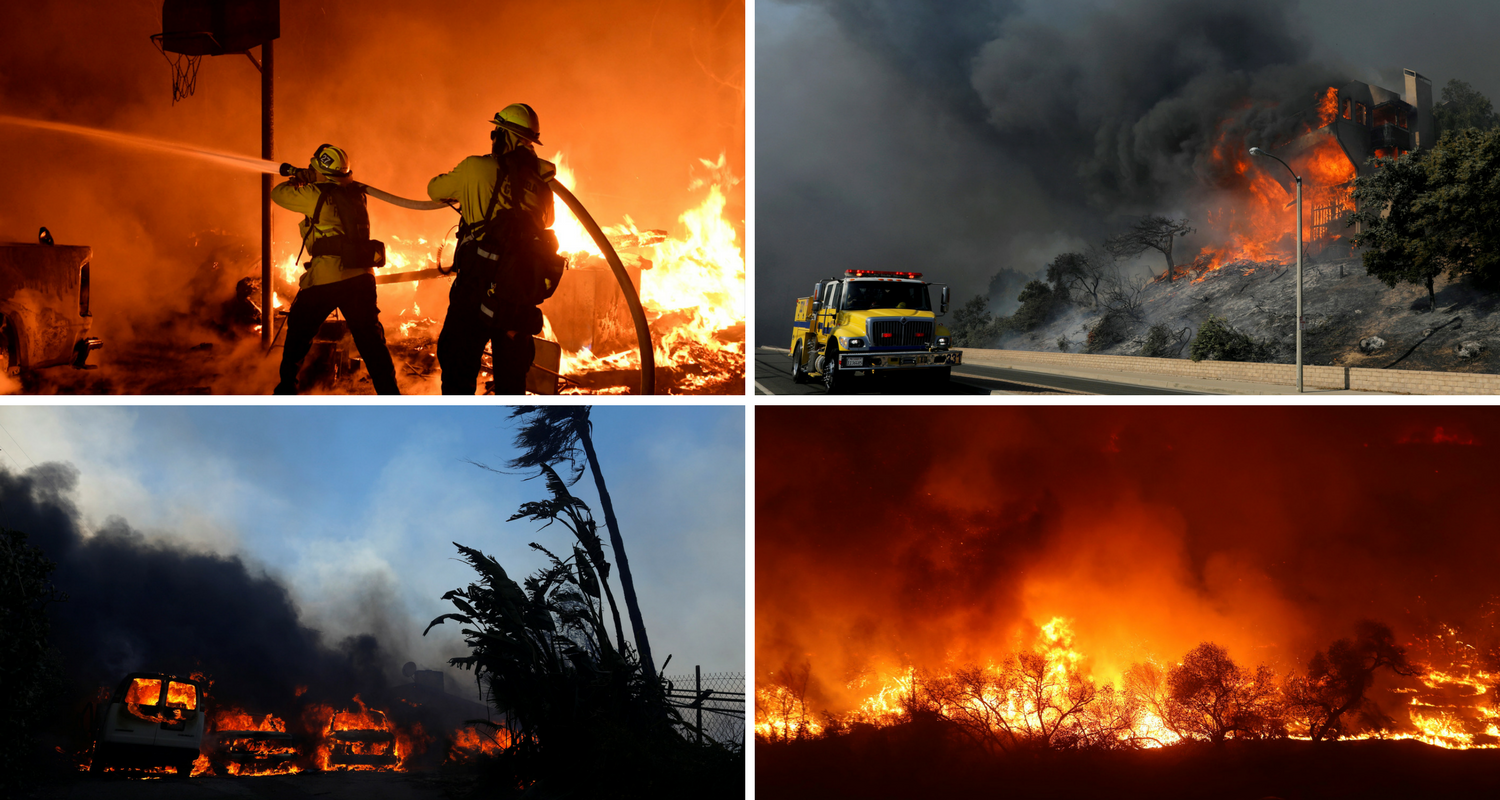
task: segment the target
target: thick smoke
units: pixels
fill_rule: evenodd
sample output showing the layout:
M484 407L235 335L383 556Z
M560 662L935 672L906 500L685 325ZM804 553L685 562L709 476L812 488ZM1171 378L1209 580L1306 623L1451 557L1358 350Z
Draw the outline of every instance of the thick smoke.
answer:
M999 0L946 4L807 0L769 4L758 16L758 196L757 322L762 344L779 344L793 297L806 294L813 281L848 268L917 269L952 285L959 301L988 291L989 277L1007 269L1036 275L1055 254L1097 243L1143 213L1192 217L1199 230L1189 249L1214 242L1206 214L1243 185L1232 163L1212 156L1217 141L1274 147L1305 125L1315 92L1358 78L1401 90L1400 69L1418 68L1440 89L1457 63L1432 38L1443 16L1410 6L1373 2L1354 11L1286 0L1249 4L1225 0L1119 0L1115 2L1028 3ZM1455 4L1447 22L1472 12ZM1411 40L1394 32L1424 31ZM1488 76L1463 74L1481 85Z
M1072 619L1077 644L1097 678L1115 680L1134 660L1179 658L1201 641L1216 641L1243 663L1266 663L1283 673L1304 668L1313 652L1350 633L1362 617L1385 622L1408 644L1441 621L1473 636L1500 588L1491 510L1479 502L1496 476L1490 455L1500 424L1482 409L1302 408L1138 408L762 409L757 426L756 670L759 677L810 661L822 706L839 711L845 683L864 671L911 665L939 670L951 660L984 662L1032 642L1037 628L1056 615ZM803 468L811 457L838 476L811 481Z
M90 697L97 686L112 686L130 672L206 673L213 681L213 699L255 711L283 713L304 686L300 701L344 705L356 694L374 698L385 687L396 657L383 649L374 634L359 634L332 640L303 624L287 586L235 557L199 551L145 537L122 519L113 516L97 530L86 530L73 497L80 474L71 466L48 462L19 474L0 468L0 524L23 533L58 565L51 580L68 599L52 607L52 640L62 656L71 703Z
M377 0L363 3L281 3L281 34L275 48L275 159L304 166L319 143L332 142L349 150L357 179L403 196L425 198L426 182L468 156L489 151L489 118L510 102L529 102L540 114L544 158L561 150L577 175L575 192L601 224L619 224L628 213L641 226L684 234L677 215L703 202L704 192L689 185L707 174L697 159L724 155L733 174L744 175L744 6L739 0L673 0L648 4L572 1L541 4L462 2L433 5ZM59 243L93 246L94 334L106 337L106 360L139 351L136 342L181 344L183 350L216 338L202 323L206 305L232 299L237 278L259 272L259 176L152 151L133 151L74 136L0 125L0 163L8 177L0 201L0 240L32 242L40 225L49 226ZM255 156L260 156L260 75L243 55L203 58L194 96L173 105L169 67L147 38L162 28L160 1L11 4L0 27L0 108L10 115L92 126ZM263 391L274 382L275 365L250 344L226 360L222 343L192 366L220 391ZM440 241L457 219L451 211L415 212L370 202L375 238ZM295 214L272 210L277 264L297 254ZM446 286L421 295L423 313L441 320ZM731 189L727 217L744 219L743 194ZM116 388L146 391L150 383Z

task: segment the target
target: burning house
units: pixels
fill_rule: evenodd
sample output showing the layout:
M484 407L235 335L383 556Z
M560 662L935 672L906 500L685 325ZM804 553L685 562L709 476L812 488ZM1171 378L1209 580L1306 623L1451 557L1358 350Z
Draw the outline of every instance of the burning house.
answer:
M1343 241L1350 232L1347 219L1355 210L1352 194L1354 178L1370 174L1375 168L1370 161L1433 147L1436 137L1430 80L1411 69L1404 69L1405 84L1403 94L1367 82L1353 81L1340 88L1331 87L1319 98L1316 127L1272 152L1304 175L1306 241L1311 252L1320 252ZM1284 181L1284 188L1291 192L1290 180Z

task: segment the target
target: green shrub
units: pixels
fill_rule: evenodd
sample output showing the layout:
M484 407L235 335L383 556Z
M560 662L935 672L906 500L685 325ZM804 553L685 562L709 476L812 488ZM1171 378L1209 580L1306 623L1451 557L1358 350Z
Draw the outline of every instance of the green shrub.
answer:
M1018 298L1021 306L1010 319L1010 327L1020 332L1030 331L1046 323L1060 306L1067 301L1066 293L1055 292L1051 286L1041 280L1031 280L1023 289Z
M1190 356L1192 361L1212 360L1250 362L1265 362L1274 359L1277 348L1273 342L1257 339L1234 328L1223 318L1211 314L1200 328L1190 348Z
M1110 309L1089 329L1085 346L1085 352L1096 353L1106 349L1123 340L1128 332L1132 321L1130 314L1120 309Z
M1164 357L1175 356L1180 350L1178 334L1165 323L1156 323L1149 328L1147 335L1139 354L1146 357Z

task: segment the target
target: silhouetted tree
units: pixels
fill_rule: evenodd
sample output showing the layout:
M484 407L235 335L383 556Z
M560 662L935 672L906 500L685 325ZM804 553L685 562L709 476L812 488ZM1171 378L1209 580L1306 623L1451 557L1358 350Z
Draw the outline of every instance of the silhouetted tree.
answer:
M1496 113L1490 100L1466 81L1454 78L1443 87L1440 103L1432 110L1439 138L1447 132L1471 128L1483 130L1500 127L1500 114Z
M1081 253L1061 253L1047 266L1046 280L1055 286L1064 287L1080 296L1089 295L1093 307L1098 308L1105 283L1110 274L1110 260L1105 254L1094 251Z
M1066 301L1066 292L1060 294L1044 281L1031 280L1023 289L1019 296L1020 307L1010 319L1010 326L1021 332L1032 330L1048 321L1062 303Z
M1231 736L1238 738L1260 738L1276 733L1280 716L1274 677L1268 667L1262 666L1252 672L1235 664L1223 647L1205 641L1188 653L1167 675L1171 698L1169 713L1173 725L1186 735L1204 738L1218 745Z
M1168 681L1169 669L1154 661L1134 663L1124 674L1123 691L1139 709L1143 719L1149 718L1153 724L1161 726L1165 731L1146 730L1147 739L1157 744L1167 744L1174 740L1161 734L1169 732L1179 738L1187 736L1187 732L1179 727L1173 709L1171 688Z
M527 469L567 462L571 469L570 485L582 476L584 465L579 459L582 455L592 473L609 533L635 642L648 683L655 685L656 674L643 617L640 610L623 541L591 436L590 406L517 406L510 417L524 420L513 441L523 452L508 463L511 468Z
M49 627L47 605L66 599L50 582L49 577L56 567L38 548L27 544L25 533L0 528L0 688L0 754L0 787L4 787L28 771L33 764L34 737L58 674L55 653L48 648Z
M993 318L988 309L988 299L983 295L976 295L961 307L954 310L954 318L949 327L954 339L954 345L960 347L975 347L989 343L993 328Z
M1175 239L1186 236L1194 231L1186 219L1176 220L1161 216L1151 215L1142 218L1132 225L1129 230L1109 238L1105 244L1106 251L1116 258L1134 258L1150 250L1156 250L1164 256L1167 263L1165 275L1169 282L1174 280L1175 266L1173 251Z
M1415 675L1418 670L1408 662L1404 649L1396 643L1391 629L1383 624L1366 620L1357 624L1354 639L1342 638L1332 643L1327 650L1317 652L1310 661L1306 676L1293 676L1287 681L1286 694L1290 709L1307 723L1310 737L1315 741L1343 736L1345 716L1369 707L1371 702L1366 695L1373 682L1376 671L1383 668L1400 675Z

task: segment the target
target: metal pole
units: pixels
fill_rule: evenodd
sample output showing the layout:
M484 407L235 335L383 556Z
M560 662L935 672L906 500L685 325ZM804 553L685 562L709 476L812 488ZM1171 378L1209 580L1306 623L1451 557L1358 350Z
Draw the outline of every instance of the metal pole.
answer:
M262 224L261 229L262 261L262 328L261 335L263 348L268 351L272 344L275 319L272 298L273 293L271 235L271 201L272 175L263 172L261 179ZM262 126L262 159L273 160L273 133L274 129L273 106L273 41L267 41L262 45L261 62Z
M1296 260L1296 345L1296 387L1299 394L1304 392L1303 369L1303 304L1302 297L1303 283L1302 260L1303 245L1302 240L1302 177L1296 176L1297 233L1296 240L1297 253Z
M702 708L701 665L695 665L695 694L698 700L696 712L696 721L697 743L702 745Z

